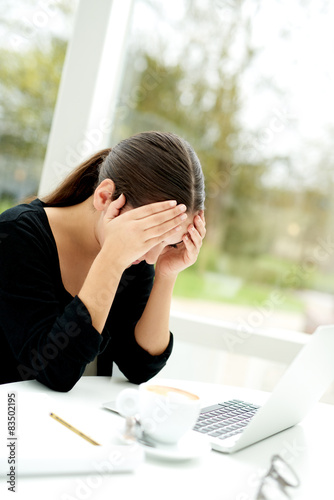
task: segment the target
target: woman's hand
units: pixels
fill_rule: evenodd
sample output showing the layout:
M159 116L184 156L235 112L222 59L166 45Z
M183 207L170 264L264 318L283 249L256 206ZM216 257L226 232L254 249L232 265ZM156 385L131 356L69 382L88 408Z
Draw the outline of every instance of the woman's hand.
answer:
M174 276L196 262L202 243L206 233L204 212L200 210L199 214L194 217L193 224L188 225L188 232L182 236L182 242L178 244L176 248L169 246L164 249L157 260L156 269L156 276Z
M164 240L173 236L180 230L180 226L187 217L185 213L186 209L185 205L176 205L176 201L169 201L154 203L120 213L125 201L124 194L116 200L111 202L104 215L103 220L103 227L102 250L106 249L115 264L119 265L124 269L143 256L152 248L161 244ZM191 250L191 246L187 241L187 245Z

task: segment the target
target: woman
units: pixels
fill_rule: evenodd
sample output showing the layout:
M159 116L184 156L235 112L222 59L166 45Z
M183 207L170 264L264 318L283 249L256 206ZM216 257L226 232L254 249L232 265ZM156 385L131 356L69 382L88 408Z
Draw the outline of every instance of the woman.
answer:
M113 361L131 382L140 383L154 376L165 364L172 350L172 336L168 326L172 292L178 273L196 261L205 234L204 207L204 181L200 162L188 143L173 134L146 132L122 141L114 148L100 151L70 174L56 190L42 201L38 200L9 209L0 216L0 233L2 237L0 250L0 383L36 379L54 390L69 391L82 375L87 365L97 358L97 375L111 375Z

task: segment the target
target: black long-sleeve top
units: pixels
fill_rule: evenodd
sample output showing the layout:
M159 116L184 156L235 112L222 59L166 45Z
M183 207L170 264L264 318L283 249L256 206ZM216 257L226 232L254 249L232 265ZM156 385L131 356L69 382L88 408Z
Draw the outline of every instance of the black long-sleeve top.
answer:
M125 270L119 284L104 330L101 335L93 326L89 312L79 297L70 295L63 286L56 244L42 203L38 198L31 203L19 205L0 214L0 383L34 379L57 391L69 391L82 375L87 364L97 358L97 375L112 375L113 361L132 383L140 383L149 379L161 370L171 353L173 342L172 333L167 349L161 355L153 356L139 346L135 339L134 329L143 312L153 285L154 268L144 261Z

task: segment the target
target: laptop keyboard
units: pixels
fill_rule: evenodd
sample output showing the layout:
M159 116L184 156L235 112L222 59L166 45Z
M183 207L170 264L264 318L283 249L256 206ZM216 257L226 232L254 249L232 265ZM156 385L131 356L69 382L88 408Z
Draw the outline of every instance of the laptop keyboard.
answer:
M225 439L235 435L241 433L251 420L261 406L259 406L236 399L235 399L207 407L202 409L194 428L194 430L219 439Z

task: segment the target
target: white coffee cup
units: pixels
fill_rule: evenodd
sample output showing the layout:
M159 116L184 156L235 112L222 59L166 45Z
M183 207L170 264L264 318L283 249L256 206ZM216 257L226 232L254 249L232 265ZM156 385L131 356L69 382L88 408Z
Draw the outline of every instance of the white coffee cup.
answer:
M182 436L189 430L193 428L200 413L201 405L199 397L196 395L180 389L151 383L139 384L139 389L125 389L118 396L116 402L117 411L125 417L138 416L141 426L146 435L158 442L172 444L177 443Z

